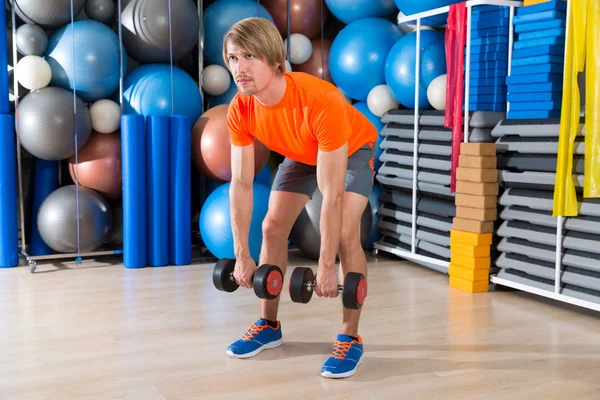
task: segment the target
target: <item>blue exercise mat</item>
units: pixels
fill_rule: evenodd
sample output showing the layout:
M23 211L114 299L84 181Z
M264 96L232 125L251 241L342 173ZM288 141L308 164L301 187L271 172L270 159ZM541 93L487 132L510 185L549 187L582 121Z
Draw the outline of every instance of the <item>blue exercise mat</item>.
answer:
M533 14L546 11L551 11L553 10L558 11L562 11L566 12L567 6L567 2L561 0L555 1L557 0L548 1L543 3L527 6L517 8L516 15L520 16L525 15Z
M546 55L542 56L536 56L524 58L516 59L513 58L511 66L513 67L535 65L553 63L560 64L564 64L564 57L560 56L553 56Z
M473 104L469 104L469 111L506 111L507 109L506 103L471 103ZM465 106L463 104L463 111L465 110Z
M482 69L480 70L471 70L470 73L470 79L482 79L506 77L507 73L507 69L492 69L484 70L486 69Z
M552 101L557 102L562 101L562 91L557 92L546 92L524 93L511 93L506 96L506 100L511 103L516 102L539 102Z
M507 85L522 84L547 83L558 83L562 84L563 80L563 73L542 73L540 74L515 75L507 76L506 81Z
M547 101L545 102L511 102L510 109L513 111L544 111L561 110L561 102Z
M552 92L561 91L563 86L562 83L555 83L550 82L550 83L523 84L521 84L508 86L508 93L512 94L517 93L524 93L547 92Z
M540 46L563 46L563 52L564 54L565 38L563 37L547 37L545 38L539 38L528 40L524 40L520 39L516 42L515 42L513 46L514 50L534 48Z
M517 35L519 41L527 41L536 39L556 37L557 38L566 38L566 28L562 27L560 28L546 29L539 31L535 31L522 33Z
M473 96L490 95L507 95L507 88L504 84L503 86L473 86L469 87L469 97Z
M515 33L520 34L526 32L540 32L546 30L556 29L561 28L566 28L566 22L563 18L558 20L554 20L539 22L533 22L520 24L515 26Z
M470 67L471 71L486 70L494 70L503 71L506 75L508 71L508 61L506 60L501 61L481 61L471 62Z
M497 93L499 94L483 95L469 95L469 99L470 103L504 103L507 101L507 97L505 93Z
M565 45L544 45L542 46L538 46L533 48L529 48L517 49L513 51L513 59L519 59L537 56L555 56L564 57L565 49Z
M471 63L478 62L501 61L508 61L508 52L501 52L499 53L470 53L470 59ZM464 58L466 63L466 52Z
M564 64L553 63L549 64L545 64L524 66L520 66L511 68L510 75L514 76L521 75L539 74L546 73L558 73L563 74L564 70Z
M471 37L472 39L476 38L480 38L494 36L504 36L509 37L510 29L508 25L499 26L485 29L478 29L472 28L471 33Z
M507 114L507 119L541 119L556 118L560 118L561 114L561 110L553 110L551 111L509 111Z
M566 20L566 12L562 11L548 10L534 13L517 15L518 16L513 17L513 25L517 26L518 25L533 22L537 23L542 22L558 20Z

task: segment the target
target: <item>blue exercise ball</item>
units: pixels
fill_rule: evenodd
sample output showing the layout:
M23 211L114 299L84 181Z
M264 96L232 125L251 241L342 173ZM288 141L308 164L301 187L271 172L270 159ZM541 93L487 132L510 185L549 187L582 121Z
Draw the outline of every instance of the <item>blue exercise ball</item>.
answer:
M349 24L357 20L365 18L386 18L398 11L396 6L393 0L324 0L327 6L334 16L345 24Z
M394 98L401 104L410 109L415 109L415 83L416 71L415 67L416 55L416 32L411 32L398 41L391 49L387 58L385 68L385 79ZM447 72L444 33L433 30L421 30L419 97L419 109L432 108L427 98L427 89L432 80Z
M118 90L120 75L119 40L117 34L105 24L92 20L80 20L56 30L49 38L45 58L51 68L52 74L51 85L67 89L75 89L79 97L87 102L92 102L109 97ZM127 69L127 57L123 49L123 74Z
M167 115L174 114L190 116L192 126L202 113L202 99L198 85L189 74L174 65L171 76L171 67L167 64L146 64L138 67L131 71L124 79L123 98L123 114L139 114L144 116L153 115ZM173 81L173 94L171 84L171 77ZM174 101L174 106L172 110L172 97Z
M204 27L204 56L206 65L217 64L225 67L225 63L223 59L223 39L228 30L236 23L244 19L252 17L259 17L264 18L273 23L275 22L267 10L255 0L217 0L206 8L203 19Z
M384 69L387 56L392 46L404 35L399 27L391 22L381 18L366 18L355 21L343 28L335 38L330 49L329 60L330 73L335 84L346 96L359 101L366 101L369 92L376 86L385 83Z
M383 149L381 149L380 145L384 137L380 133L384 126L385 125L381 122L381 118L374 114L369 110L367 102L358 102L352 105L367 118L375 127L378 133L379 133L377 142L376 143L376 153L374 166L375 172L377 172L382 163L379 160L379 158L383 152Z
M394 0L397 7L404 15L408 16L442 7L461 2L463 0ZM442 26L447 24L448 13L443 13L432 16L422 19L421 24L427 26ZM416 25L416 20L412 23Z
M230 213L230 183L228 182L216 188L207 198L201 210L199 225L201 237L208 250L218 259L227 258L235 258L233 237ZM262 244L262 223L267 214L270 194L270 188L259 183L253 182L253 206L248 240L251 257L258 263Z

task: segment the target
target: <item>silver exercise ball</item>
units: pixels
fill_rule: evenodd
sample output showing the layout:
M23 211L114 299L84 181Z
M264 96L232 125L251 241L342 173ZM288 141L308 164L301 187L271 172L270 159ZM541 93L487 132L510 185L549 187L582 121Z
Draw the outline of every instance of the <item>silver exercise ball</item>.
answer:
M87 0L85 7L85 12L89 19L95 20L101 22L110 26L114 18L116 8L115 3L111 0Z
M39 158L47 160L62 160L71 157L75 152L75 131L78 135L78 148L79 150L88 142L91 132L91 118L89 109L78 96L76 101L77 107L77 122L75 126L73 93L68 90L56 87L48 87L29 93L20 101L18 109L17 128L20 138L23 147L33 155Z
M72 253L77 252L78 235L77 216L77 198L75 185L69 185L60 188L51 193L41 204L37 217L38 229L42 238L47 245L57 252ZM86 252L95 251L104 243L112 228L112 214L108 201L94 190L79 186L79 226L80 252Z
M53 30L71 21L71 2L73 3L74 15L77 17L83 9L86 0L10 0L15 7L15 12L24 22L37 24L46 29Z
M48 45L48 37L45 31L39 26L32 24L25 24L16 29L16 39L17 49L19 53L26 56L29 55L33 55L42 56L46 50Z
M318 260L320 256L320 246L321 242L320 223L322 203L323 199L322 194L317 188L312 197L307 203L295 222L289 237L293 243L299 250L302 255L310 259ZM365 247L370 233L372 222L372 215L370 203L367 203L367 206L362 216L361 223L361 245Z

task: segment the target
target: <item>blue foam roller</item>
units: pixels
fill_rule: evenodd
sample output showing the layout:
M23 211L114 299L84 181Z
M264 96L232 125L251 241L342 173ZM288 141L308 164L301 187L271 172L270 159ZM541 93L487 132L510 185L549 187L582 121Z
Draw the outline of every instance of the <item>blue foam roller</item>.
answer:
M169 190L170 194L169 211L169 250L170 254L169 258L171 265L189 265L191 261L191 174L191 121L188 115L171 115L169 130Z
M518 34L526 32L540 32L546 30L561 28L566 28L566 19L556 19L558 20L553 20L538 22L533 22L520 24L515 26L514 31Z
M544 38L539 38L528 40L520 40L514 43L513 47L515 50L528 48L529 49L534 48L540 46L544 46L561 45L564 50L565 42L565 37L546 37Z
M522 33L518 35L518 41L527 41L536 39L547 38L565 38L566 33L566 29L564 27L562 28L547 29L540 31L534 31L530 32Z
M508 87L508 93L524 93L547 92L552 92L561 91L563 87L562 83L555 83L550 82L550 83L523 84L513 84Z
M543 102L547 101L562 102L562 91L558 92L547 92L525 93L512 93L507 95L507 101L511 102Z
M518 75L510 76L506 78L507 84L511 85L516 84L523 84L546 83L563 83L563 74L543 74L538 74Z
M146 122L147 138L146 146L147 150L147 186L148 200L147 211L148 216L147 239L148 246L147 251L147 261L149 266L164 266L169 264L169 117L165 115L147 116Z
M18 266L19 260L18 237L17 182L17 174L16 143L14 127L14 116L11 114L0 114L0 138L1 136L0 148L2 152L0 159L0 268L8 268Z
M42 203L52 192L58 188L58 161L47 160L36 158L35 163L34 194L33 202L31 242L29 253L30 256L41 256L53 254L53 250L44 242L39 232L37 225L37 217L39 209Z
M3 12L0 16L0 43L2 44L0 47L0 114L6 114L10 113L9 90L8 65L8 56L7 35L6 16L6 12Z
M561 118L561 110L553 110L551 111L509 111L507 114L507 119L540 119L557 118Z
M552 63L554 64L547 64L535 65L519 67L515 67L511 69L511 76L522 75L537 74L550 73L554 74L555 73L563 74L564 68L563 64Z
M559 110L561 107L561 102L547 101L543 101L541 102L512 102L510 109L516 111L544 111Z
M565 49L565 45L542 45L534 48L529 48L515 49L513 52L513 59L519 59L538 56L551 56L564 57Z
M563 65L564 63L564 57L560 56L543 55L538 55L538 56L516 59L513 58L512 63L512 67L523 66L527 66L545 64L553 63Z
M516 15L522 15L533 14L538 13L544 11L549 11L553 10L560 11L566 11L567 5L567 1L557 0L553 0L542 3L527 6L523 7L518 7L517 10Z
M527 14L523 14L517 15L513 17L513 25L518 25L526 23L533 22L537 23L542 22L558 20L566 20L566 12L551 10L547 10L549 11L544 11Z
M124 114L121 117L122 170L123 202L123 263L126 268L141 268L147 266L147 228L146 157L146 136L144 115Z

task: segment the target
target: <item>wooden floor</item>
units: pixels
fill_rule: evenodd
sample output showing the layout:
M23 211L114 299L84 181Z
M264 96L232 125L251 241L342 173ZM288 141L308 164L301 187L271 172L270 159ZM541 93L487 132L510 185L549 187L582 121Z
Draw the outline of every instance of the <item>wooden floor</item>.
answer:
M191 266L129 270L109 261L43 265L32 275L26 267L0 271L0 400L223 399L583 399L600 398L600 315L520 292L498 292L472 295L449 288L446 275L383 255L369 263L369 296L363 310L360 332L365 342L365 361L354 377L344 380L323 379L318 372L328 356L341 322L341 300L315 298L307 305L292 303L284 291L280 316L286 343L278 349L268 350L251 359L239 360L225 356L226 345L239 338L259 315L258 302L251 291L242 289L232 294L218 292L211 283L212 264L199 264ZM306 261L294 259L292 265L302 265Z

